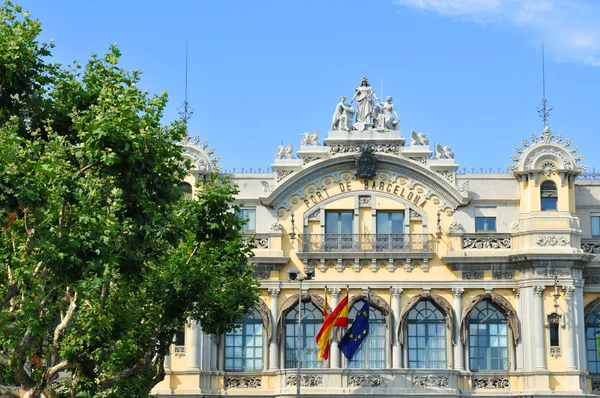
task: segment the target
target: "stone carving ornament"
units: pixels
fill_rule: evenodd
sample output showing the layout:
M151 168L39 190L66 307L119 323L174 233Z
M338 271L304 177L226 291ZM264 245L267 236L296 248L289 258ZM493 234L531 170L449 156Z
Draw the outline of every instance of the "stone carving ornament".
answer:
M318 138L318 131L316 128L313 133L305 132L301 141L301 146L319 146L321 145L317 142Z
M282 224L277 221L274 221L270 226L270 231L273 232L282 232L283 229Z
M294 159L293 152L293 147L291 141L288 146L280 145L277 150L276 155L276 159Z
M455 233L453 234L463 233L465 232L464 228L461 223L455 221L451 223L449 227L449 233Z
M262 380L260 376L256 377L240 376L227 376L225 379L224 389L239 388L260 388L262 385Z
M375 375L358 375L356 376L350 376L348 385L351 387L378 387L385 384L385 380L383 376Z
M359 196L359 206L362 207L370 207L371 205L371 196Z
M502 377L501 378L497 377L478 377L473 379L473 389L509 389L509 382L508 378Z
M536 238L536 244L539 246L565 246L569 245L570 242L564 237L551 235L541 235Z
M371 179L375 177L377 173L377 168L378 162L373 152L373 149L369 146L365 146L357 157L355 161L356 169L356 178Z
M596 243L582 243L581 247L584 252L587 253L596 254L600 253L600 244Z
M462 278L466 280L483 280L484 278L484 273L482 272L475 272L477 271L469 272L464 272L463 270L462 274Z
M257 249L268 249L269 247L269 239L267 238L258 238L254 240L254 243Z
M436 387L444 387L448 386L448 380L446 376L430 375L425 376L421 376L415 377L412 380L413 385L420 387L427 387L431 386Z
M277 170L277 182L279 182L284 179L288 176L294 172L290 170Z
M346 99L346 96L341 96L340 101L336 106L336 108L333 117L331 130L333 131L337 130L348 131L352 130L352 121L354 117L355 111L354 107L345 103Z
M508 237L506 238L482 237L480 238L465 238L463 241L463 249L511 249L511 238Z
M323 379L321 375L301 375L301 387L319 387L323 386ZM297 386L297 381L298 379L296 375L288 375L286 379L286 386L290 387L293 386Z
M411 138L411 141L410 146L427 146L429 145L429 141L424 132L417 133L413 129L410 134Z

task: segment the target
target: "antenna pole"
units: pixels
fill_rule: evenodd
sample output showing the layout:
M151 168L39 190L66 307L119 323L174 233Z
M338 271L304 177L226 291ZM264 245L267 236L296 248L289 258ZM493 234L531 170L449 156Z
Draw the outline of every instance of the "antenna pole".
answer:
M188 121L191 117L193 113L193 108L189 107L188 98L188 46L186 43L185 71L185 81L184 96L184 100L183 105L178 112L186 126L187 131L187 127Z
M541 44L542 56L542 76L543 96L541 105L538 107L537 111L539 115L543 120L545 129L548 125L547 120L552 110L552 106L548 106L547 103L545 88L545 60L544 47L544 43Z

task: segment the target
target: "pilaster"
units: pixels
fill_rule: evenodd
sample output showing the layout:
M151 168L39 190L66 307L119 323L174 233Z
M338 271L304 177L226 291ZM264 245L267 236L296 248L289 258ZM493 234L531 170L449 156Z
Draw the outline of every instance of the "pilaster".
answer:
M279 348L277 342L277 326L278 316L280 288L270 288L268 291L270 295L271 299L271 309L272 325L272 336L269 348L269 370L275 370L279 369Z
M398 332L400 312L400 300L403 289L397 288L392 287L390 293L391 293L392 321L391 333L393 333L392 368L397 369L401 368L401 359L402 355L401 348L401 343L398 339Z
M459 288L452 288L452 294L454 298L454 310L456 315L454 318L454 326L456 334L454 337L455 341L454 350L454 369L458 370L463 371L465 370L464 363L464 347L462 343L459 335L460 325L460 316L462 316L462 297L465 289Z

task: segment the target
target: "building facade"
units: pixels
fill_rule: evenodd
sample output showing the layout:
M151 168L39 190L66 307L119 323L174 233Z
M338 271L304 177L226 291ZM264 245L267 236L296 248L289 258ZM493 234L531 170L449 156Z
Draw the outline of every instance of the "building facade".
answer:
M335 108L331 129L321 144L316 133L305 133L296 155L291 144L279 147L271 173L236 173L231 176L240 188L241 216L250 220L244 229L256 241L255 258L262 296L252 312L240 320L240 327L220 337L203 334L201 325L193 322L177 336L166 364L166 377L153 391L158 396L231 396L292 397L297 392L298 316L302 313L300 354L302 363L300 381L302 396L432 396L457 397L477 395L593 396L600 393L600 359L596 346L596 334L600 331L600 249L600 182L581 166L576 147L548 127L519 144L507 173L460 174L450 146L431 147L425 134L412 131L405 139L398 128L399 120L390 97L380 103L364 78L350 105L343 96ZM350 362L340 352L337 344L344 330L334 333L329 361L319 361L315 337L322 323L325 304L329 312L348 293L351 319L367 298L370 294L370 333ZM190 192L196 181L215 169L216 160L206 146L190 141L183 145L193 167L184 184ZM315 277L301 284L289 279L289 271L315 269Z

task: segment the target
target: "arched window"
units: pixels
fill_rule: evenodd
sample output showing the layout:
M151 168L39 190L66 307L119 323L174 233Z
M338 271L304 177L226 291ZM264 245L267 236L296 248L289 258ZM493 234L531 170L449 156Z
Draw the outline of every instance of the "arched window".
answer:
M470 320L469 329L469 348L470 370L475 371L508 370L508 326L506 316L493 304L487 300L481 300L472 310L469 316Z
M376 307L370 304L369 313L369 332L367 337L355 353L348 365L351 368L361 368L378 369L386 367L386 324L384 314ZM349 314L349 319L352 320L356 317L357 311L364 305L365 301L359 300L351 308Z
M408 314L407 323L407 330L408 368L447 368L446 353L446 324L444 315L440 309L432 302L428 300L423 300L418 302Z
M254 308L253 312L237 321L240 326L225 334L225 371L260 371L263 367L263 328L262 319L258 311Z
M551 181L545 181L541 186L540 190L541 192L541 211L550 210L557 210L557 188L555 183Z
M179 188L186 198L187 199L192 199L193 195L193 190L191 184L190 184L186 182L183 182L179 184Z
M597 343L597 333L600 333L600 307L596 307L593 312L589 314L586 323L586 344L588 361L589 371L592 374L600 374L600 355L598 354Z
M303 368L316 368L320 367L318 356L319 348L316 343L315 338L323 322L323 316L321 310L315 306L312 302L302 302L302 326L301 359ZM285 333L285 368L297 368L298 342L298 306L289 311L286 316Z

